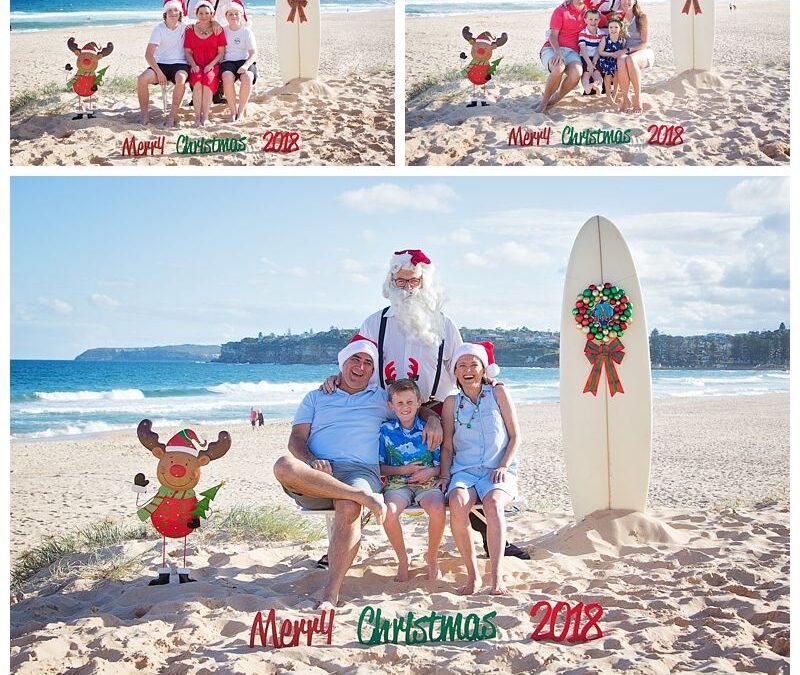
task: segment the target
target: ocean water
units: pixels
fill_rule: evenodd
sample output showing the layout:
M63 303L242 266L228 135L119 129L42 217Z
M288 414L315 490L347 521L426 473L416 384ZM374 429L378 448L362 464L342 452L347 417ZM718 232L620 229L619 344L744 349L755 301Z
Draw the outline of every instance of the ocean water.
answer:
M519 11L553 9L559 4L559 0L405 0L405 11L407 15L439 15L473 13L494 13L506 11ZM646 0L646 5L666 2L668 0Z
M290 419L304 394L339 369L334 364L318 366L303 365L179 363L118 363L112 362L11 360L10 419L12 438L59 438L126 429L133 430L141 419L148 417L158 426L173 428L202 424L220 425L247 421L251 405L261 409L266 419ZM789 391L789 373L781 371L693 371L653 371L654 396L658 398L758 394ZM519 403L557 402L559 398L558 369L503 368L501 380L510 388L513 399Z
M162 2L158 0L24 0L11 0L10 17L12 31L28 31L55 28L118 25L145 22L158 22L162 15ZM321 0L321 12L342 12L394 8L394 0ZM252 4L246 2L248 16L265 15L275 15L275 0L253 0ZM101 41L102 36L95 36L96 41Z

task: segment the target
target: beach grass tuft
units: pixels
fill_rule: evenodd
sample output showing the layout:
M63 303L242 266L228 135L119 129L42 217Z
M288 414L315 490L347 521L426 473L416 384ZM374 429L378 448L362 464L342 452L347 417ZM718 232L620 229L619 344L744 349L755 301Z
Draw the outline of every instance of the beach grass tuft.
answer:
M288 510L280 507L260 506L245 506L239 505L209 521L205 534L212 539L220 535L237 540L292 541L307 543L320 539L325 533L324 529Z
M410 86L406 94L406 101L409 102L420 97L432 89L464 79L465 75L463 69L454 69L437 76L430 76ZM509 66L501 65L497 76L498 82L506 81L545 82L545 74L540 65L533 63L531 64L516 64Z
M12 566L11 573L11 587L18 587L42 571L48 569L48 577L60 577L75 567L71 559L75 554L86 553L95 553L95 564L106 562L96 552L132 540L155 539L157 535L150 525L141 523L134 526L121 525L110 519L105 519L97 523L85 527L71 533L50 537L22 553Z
M12 97L10 101L10 113L13 114L21 111L27 108L38 106L45 103L51 103L53 99L66 92L65 85L53 82L36 89L26 90Z

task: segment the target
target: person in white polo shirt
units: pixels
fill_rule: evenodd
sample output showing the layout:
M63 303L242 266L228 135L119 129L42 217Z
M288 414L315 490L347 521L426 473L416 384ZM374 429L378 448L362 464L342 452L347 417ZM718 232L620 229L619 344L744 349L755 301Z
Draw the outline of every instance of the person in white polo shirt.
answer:
M229 118L232 123L246 119L247 105L258 74L256 64L257 50L255 37L252 30L248 27L245 9L239 0L233 0L225 14L228 24L224 29L226 40L226 49L220 68L220 74L225 98L229 108ZM237 102L234 83L240 81L239 97Z
M169 82L174 83L170 112L166 121L166 126L176 126L177 115L189 75L189 67L186 61L184 49L185 25L182 20L185 14L182 0L165 0L163 7L163 21L155 26L151 34L145 54L148 67L137 79L137 92L141 113L141 123L147 126L149 119L149 86L156 84L164 86Z

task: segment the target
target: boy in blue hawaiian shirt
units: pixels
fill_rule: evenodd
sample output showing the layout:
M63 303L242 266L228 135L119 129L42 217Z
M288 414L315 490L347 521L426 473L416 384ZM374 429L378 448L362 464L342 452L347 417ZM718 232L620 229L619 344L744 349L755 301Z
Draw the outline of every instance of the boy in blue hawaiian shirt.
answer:
M415 501L425 510L429 518L428 551L426 556L428 580L437 580L440 576L437 557L445 526L445 500L439 479L440 447L431 451L422 440L423 423L417 414L421 404L421 395L416 383L408 378L394 381L388 388L389 399L388 404L398 419L383 423L380 430L379 450L381 474L387 477L384 495L387 511L384 528L398 558L398 571L394 581L408 581L408 558L399 518L404 509Z

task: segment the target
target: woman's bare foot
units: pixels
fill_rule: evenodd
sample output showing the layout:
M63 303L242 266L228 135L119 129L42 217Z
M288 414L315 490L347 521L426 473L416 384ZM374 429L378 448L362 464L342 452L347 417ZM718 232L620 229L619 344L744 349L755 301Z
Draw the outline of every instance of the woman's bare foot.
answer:
M480 589L481 583L477 578L473 579L468 579L467 583L463 586L459 588L458 593L460 595L471 595L476 593Z
M628 97L627 96L623 96L618 106L620 112L627 112L630 106L630 101Z
M202 119L198 118L197 118L193 126L196 128L200 128L202 125Z
M440 569L438 563L438 559L435 557L431 558L430 554L426 554L425 559L427 563L427 579L431 581L435 581L441 578L441 574Z
M641 114L643 111L642 105L638 99L634 99L631 106L631 112L634 114Z

